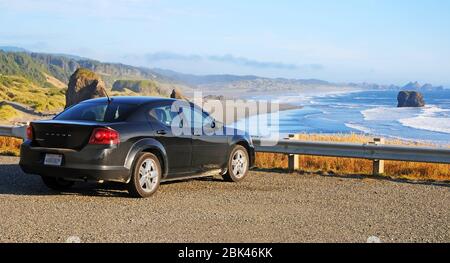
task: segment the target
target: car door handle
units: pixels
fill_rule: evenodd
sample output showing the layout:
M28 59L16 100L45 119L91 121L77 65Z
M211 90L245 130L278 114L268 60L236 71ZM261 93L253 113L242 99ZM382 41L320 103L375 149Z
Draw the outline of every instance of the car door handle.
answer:
M164 130L158 130L156 133L160 135L165 135L168 133Z

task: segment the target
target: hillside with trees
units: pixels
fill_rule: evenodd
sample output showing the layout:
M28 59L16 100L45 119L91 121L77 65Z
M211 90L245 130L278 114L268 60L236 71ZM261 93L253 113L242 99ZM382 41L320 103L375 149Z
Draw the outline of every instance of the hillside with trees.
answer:
M107 63L102 63L98 61L72 56L25 52L8 52L0 50L0 103L0 112L4 113L0 118L0 122L5 122L23 114L21 109L28 108L36 113L49 114L61 111L65 105L65 95L70 76L79 68L84 68L94 72L102 78L106 85L106 89L113 95L134 95L169 96L172 89L179 89L184 87L170 79L150 70L121 64Z

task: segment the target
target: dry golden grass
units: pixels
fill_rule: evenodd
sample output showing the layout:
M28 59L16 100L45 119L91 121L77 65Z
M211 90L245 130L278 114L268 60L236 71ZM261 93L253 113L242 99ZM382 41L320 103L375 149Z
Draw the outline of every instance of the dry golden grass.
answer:
M0 123L6 123L9 121L19 117L22 115L21 112L18 111L11 106L9 105L0 105Z
M343 175L356 174L363 174L370 175L372 172L372 163L370 160L347 158L312 156L300 156L300 164L302 171L325 173L334 173ZM450 165L442 164L419 163L394 161L385 161L385 175L392 177L419 180L430 180L443 181L450 180ZM303 134L299 136L301 140L358 143L366 143L372 140L372 137L364 136L355 134L337 135L316 135ZM288 160L287 156L282 154L262 153L257 153L256 164L257 168L274 169L286 169L288 165ZM425 146L425 144L395 140L388 140L385 144L406 145L416 145Z
M0 137L0 155L17 156L19 155L20 149L20 144L23 142L21 141L23 140L14 138L8 137Z
M65 104L65 90L53 87L54 88L43 87L30 81L24 77L0 75L0 100L10 101L27 105L39 112L50 112L62 110ZM3 119L7 119L5 116Z

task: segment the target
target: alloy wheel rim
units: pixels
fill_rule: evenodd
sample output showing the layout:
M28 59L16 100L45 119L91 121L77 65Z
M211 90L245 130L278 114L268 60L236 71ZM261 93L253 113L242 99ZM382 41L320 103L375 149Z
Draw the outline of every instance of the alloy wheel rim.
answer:
M234 176L238 178L242 178L244 176L247 169L247 159L245 154L242 150L238 150L233 154L231 166L232 170Z
M147 159L142 162L142 163L139 170L139 184L143 191L148 192L152 192L156 187L159 179L158 175L158 171L156 163L153 159Z

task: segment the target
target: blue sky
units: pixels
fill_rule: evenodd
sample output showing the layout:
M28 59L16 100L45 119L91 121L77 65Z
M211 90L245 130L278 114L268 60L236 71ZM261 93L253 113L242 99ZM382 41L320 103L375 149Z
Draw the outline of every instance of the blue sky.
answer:
M75 54L105 61L120 62L141 66L166 68L188 73L203 74L227 73L236 74L253 74L271 77L314 78L340 82L369 82L402 84L412 80L450 86L450 0L376 0L260 1L223 1L101 0L97 1L77 0L0 0L0 45L11 45L23 47L34 51Z

